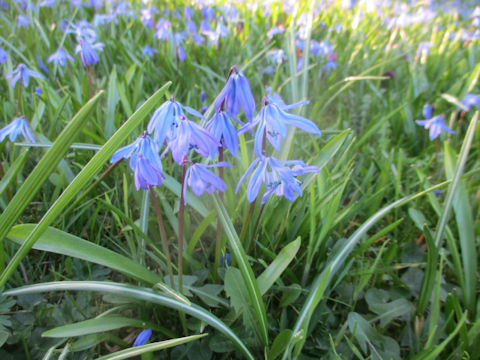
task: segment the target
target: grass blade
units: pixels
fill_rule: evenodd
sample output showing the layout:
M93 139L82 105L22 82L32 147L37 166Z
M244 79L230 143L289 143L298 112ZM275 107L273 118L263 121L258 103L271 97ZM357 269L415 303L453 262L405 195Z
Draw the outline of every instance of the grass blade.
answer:
M213 202L216 210L219 217L233 253L241 271L248 290L254 311L257 317L257 323L259 334L265 347L268 343L268 330L265 306L262 299L258 284L247 258L247 257L229 216L218 195L219 194L213 194Z

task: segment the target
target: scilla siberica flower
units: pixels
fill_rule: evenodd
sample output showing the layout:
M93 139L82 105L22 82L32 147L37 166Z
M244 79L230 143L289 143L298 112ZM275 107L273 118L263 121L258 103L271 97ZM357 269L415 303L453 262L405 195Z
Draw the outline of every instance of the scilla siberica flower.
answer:
M186 171L186 183L191 189L195 195L199 196L206 191L211 195L216 190L223 192L227 189L226 183L218 176L210 170L207 169L214 167L232 167L228 162L218 162L220 163L208 165L200 163L197 163L190 165ZM186 192L186 187L184 187L184 204L186 205L187 201Z
M13 119L13 121L9 124L0 130L0 143L4 140L7 135L10 141L15 141L18 135L22 134L26 140L28 140L31 142L37 142L33 134L30 129L28 124L24 117L25 116L21 116Z
M260 157L254 160L240 180L236 189L236 194L242 183L251 173L251 177L247 187L247 201L252 202L257 198L262 182L268 188L262 199L262 205L273 194L280 196L284 196L287 200L292 201L296 200L297 195L302 196L301 182L294 177L308 173L321 171L318 167L306 165L303 161L297 160L285 161L281 161L273 157ZM293 168L288 167L288 165L293 165Z
M39 78L40 79L44 79L43 75L35 71L29 69L23 64L19 64L15 70L10 73L6 75L6 79L10 81L11 87L14 88L18 80L22 79L24 87L27 87L29 83L29 77Z
M183 105L176 101L175 101L173 94L170 99L161 105L153 114L148 124L147 131L150 133L154 133L154 139L161 147L165 140L169 141L173 139L179 124L180 116L185 116L184 111L194 116L204 119L203 115L194 109Z
M248 120L252 121L253 114L255 109L255 103L248 80L240 70L239 72L235 65L231 68L230 73L224 88L222 90L215 101L214 106L217 113L222 109L227 111L231 115L236 116L240 112L240 108L242 108Z
M302 105L309 102L304 101L289 105L285 104L277 93L272 96L264 98L264 106L257 115L252 123L249 123L239 130L239 134L249 131L258 124L258 128L255 135L254 146L257 156L262 156L262 145L265 134L272 145L276 150L280 150L281 140L288 135L288 130L287 126L293 126L316 135L321 135L321 132L315 123L299 115L291 114L285 111Z
M150 338L152 334L152 330L150 329L146 329L139 333L139 334L134 342L132 346L134 347L144 345Z
M181 164L191 149L194 150L202 156L211 159L218 154L218 148L220 144L217 141L209 132L183 115L181 115L178 124L178 126L175 132L175 137L169 141L168 146L164 152L164 153L170 149L172 152L172 157L176 163Z
M57 67L59 65L63 67L67 64L67 60L72 61L73 61L73 59L71 55L66 51L62 48L59 48L56 52L51 55L47 60L48 64L49 63L53 62Z
M422 120L417 120L416 123L424 127L429 130L429 136L430 140L434 140L436 138L440 135L443 130L449 133L456 133L446 126L444 122L444 115L439 115L432 117L433 113L433 109L430 104L426 104L423 109L423 115L428 119Z
M215 114L210 121L206 124L206 128L209 130L216 140L229 150L232 155L236 156L238 149L238 143L239 143L237 131L233 125L230 119L233 119L241 125L245 125L234 117L228 115L227 111L220 111Z
M146 132L140 136L131 144L121 148L114 153L110 161L111 163L115 163L123 158L130 158L130 167L134 172L135 185L137 190L141 188L146 189L150 186L160 186L164 178L163 170L161 160L159 154L159 148L157 143Z
M75 50L75 53L79 53L82 62L84 66L95 65L99 60L98 53L97 55L97 50L102 51L104 44L102 43L91 43L88 41L80 39L80 41Z
M472 94L468 94L463 98L462 103L467 109L468 112L472 107L480 106L480 95Z

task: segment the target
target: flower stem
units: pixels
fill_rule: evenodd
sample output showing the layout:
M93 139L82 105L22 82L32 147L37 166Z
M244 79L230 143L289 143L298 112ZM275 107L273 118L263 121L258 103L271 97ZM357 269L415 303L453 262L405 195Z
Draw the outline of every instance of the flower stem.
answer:
M18 84L17 96L16 113L18 117L20 114L20 108L21 98L23 86L22 82L20 81Z
M161 214L157 196L155 191L153 187L149 185L149 189L151 194L152 201L157 218L161 238L166 257L167 266L169 275L170 283L171 288L175 288L173 277L173 271L171 263L171 259L165 228L164 223Z
M89 98L93 97L92 96L92 89L91 66L89 65L87 65L86 68L87 79L88 87Z
M217 231L216 236L215 257L214 278L217 279L218 275L217 269L219 269L221 256L222 242L223 228L219 217L217 217ZM219 162L222 162L224 158L223 146L221 145L219 148ZM224 180L224 174L223 167L219 167L219 176L222 181ZM224 196L222 191L219 194L221 200L223 201Z
M184 207L185 209L184 200L185 202L184 196L186 169L187 160L185 156L182 165L182 176L181 187L180 200L178 222L178 276L179 290L180 294L183 294L183 243L184 217Z
M265 209L265 204L262 204L259 212L253 229L252 236L245 248L247 252L247 254L249 253L251 245L255 242L253 241L251 241L255 239L257 230L259 225L260 220L263 213L264 207Z

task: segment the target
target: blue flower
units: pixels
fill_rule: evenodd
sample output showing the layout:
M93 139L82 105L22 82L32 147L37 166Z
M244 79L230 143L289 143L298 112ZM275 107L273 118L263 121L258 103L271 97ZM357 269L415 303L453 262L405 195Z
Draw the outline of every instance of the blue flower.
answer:
M222 255L220 259L220 263L221 267L227 267L231 265L231 258L229 253L226 253L225 257Z
M416 124L423 126L429 130L429 136L430 140L434 140L436 138L440 135L443 130L449 133L454 133L456 132L447 127L444 121L444 115L439 115L432 117L433 113L433 107L427 103L423 109L423 114L426 119L424 120L416 120Z
M27 27L30 23L30 21L28 17L23 15L18 15L17 22L17 27Z
M84 66L95 65L99 60L98 53L97 55L97 50L102 51L104 44L102 43L91 43L85 40L80 40L80 41L76 48L75 53L80 53L80 57L82 62Z
M273 157L261 157L254 160L240 180L236 189L236 194L245 179L251 174L250 180L247 187L247 200L252 203L258 195L262 182L268 188L262 199L262 205L273 194L279 196L283 196L290 201L294 201L297 196L302 196L301 182L294 177L302 174L313 172L317 172L321 171L318 167L306 165L303 161L296 160L286 161L281 161ZM287 165L293 165L292 169Z
M255 109L255 102L247 79L242 72L238 70L236 66L232 66L230 73L225 86L220 93L215 101L214 106L216 111L225 110L231 115L236 116L240 112L240 108L242 108L248 120L252 121L253 114Z
M49 71L45 64L43 62L40 56L36 56L37 61L41 69L47 74L49 74Z
M8 53L2 48L0 48L0 64L2 63L6 63L8 58Z
M228 115L227 111L220 111L215 114L210 121L206 124L206 128L210 131L214 138L232 153L232 155L236 156L238 149L238 136L237 131L233 125L230 119L233 119L240 124L245 125L234 117Z
M157 22L155 36L160 40L168 40L171 36L172 34L170 29L171 25L170 21L167 20L163 18L162 18Z
M186 183L191 189L195 195L199 196L206 191L211 194L216 190L223 192L227 189L226 183L218 176L210 170L207 169L214 167L231 167L230 163L224 162L220 162L220 163L209 165L198 163L189 166L186 172ZM187 202L186 193L186 187L184 187L184 200L185 206Z
M132 346L134 347L144 345L150 338L152 334L152 330L150 329L146 329L141 332L140 332Z
M265 135L269 141L276 150L280 150L281 140L288 135L288 130L287 126L293 126L316 135L321 135L321 132L315 123L299 115L291 114L285 111L302 105L309 102L304 101L289 105L286 105L280 97L275 95L264 98L264 106L257 115L252 123L248 123L239 130L239 134L252 130L255 126L259 125L255 135L254 146L256 153L259 157L263 155L262 146Z
M467 108L467 112L468 111L473 107L480 105L480 95L470 94L468 94L463 98L462 103Z
M44 79L43 75L39 73L29 69L23 64L19 64L15 70L10 73L6 75L6 79L10 81L11 87L14 88L18 80L22 79L24 87L27 87L29 83L29 78L30 76L35 78Z
M2 142L8 134L8 136L10 141L15 141L18 135L22 134L27 141L33 142L37 142L33 134L30 129L28 124L24 116L20 116L13 119L13 121L9 124L0 130L0 142Z
M188 119L182 114L179 119L178 126L175 131L175 137L169 141L168 146L165 152L169 149L172 151L172 156L175 162L181 165L190 150L194 150L202 156L211 159L218 154L218 148L220 145L218 141L206 130L197 124Z
M147 190L149 186L160 186L164 178L163 169L160 157L158 144L145 132L144 134L140 136L131 144L121 148L114 153L110 161L111 163L115 163L123 158L130 158L129 166L134 172L135 184L138 191L140 187Z
M71 55L62 48L59 48L56 52L51 55L47 60L48 64L49 63L53 62L57 67L59 65L63 67L66 65L67 60L72 61L73 61L73 59Z
M153 57L155 53L158 53L158 50L155 49L149 46L150 45L145 45L142 51L142 55L144 56L147 55L151 57Z
M173 94L170 99L164 103L155 111L150 120L147 129L148 133L154 133L154 140L162 147L164 140L171 141L175 136L176 130L178 127L180 116L185 116L184 111L194 116L204 119L203 115L194 109L187 106L185 106L174 100Z
M141 19L144 25L145 26L151 28L155 27L154 26L154 14L158 12L158 10L157 8L152 6L152 7L142 9L141 12Z

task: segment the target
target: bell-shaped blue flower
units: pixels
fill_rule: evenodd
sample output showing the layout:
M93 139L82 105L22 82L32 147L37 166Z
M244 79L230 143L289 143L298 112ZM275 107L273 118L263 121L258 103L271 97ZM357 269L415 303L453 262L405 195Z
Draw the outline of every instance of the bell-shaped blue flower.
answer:
M45 79L43 75L35 71L28 69L26 65L22 64L19 64L15 70L10 73L6 75L6 80L10 80L10 84L12 88L14 88L18 80L22 80L24 87L27 87L29 83L29 78L32 77L41 79Z
M30 129L28 124L24 116L15 117L12 122L0 130L0 143L4 140L7 135L10 141L15 141L17 137L21 134L24 136L25 140L32 142L37 142L33 134Z
M220 93L215 101L214 106L216 111L225 110L230 114L236 117L242 108L248 121L252 121L254 110L255 112L255 103L248 80L242 72L238 70L236 66L232 66L230 73L225 86Z
M51 55L47 60L48 64L49 63L53 62L57 67L59 65L63 67L67 64L67 60L72 61L73 61L73 59L71 55L66 51L62 48L59 48L56 52Z
M218 176L208 169L214 167L232 167L228 162L218 162L220 163L208 165L200 163L196 163L189 166L186 172L186 183L191 189L195 195L199 196L206 191L211 194L216 190L223 192L227 189L226 183ZM186 187L184 187L184 203L187 203L186 191Z
M150 338L152 334L152 330L150 329L146 329L139 333L132 346L134 347L144 345Z
M187 106L185 106L174 100L173 94L170 99L161 105L154 113L149 121L147 129L149 133L153 133L155 141L162 147L164 140L170 141L175 137L176 131L180 120L180 116L185 116L184 111L194 116L204 119L203 115L194 109Z
M429 130L429 137L431 141L438 137L441 133L443 131L450 133L456 133L452 129L448 128L444 121L444 115L439 115L432 117L433 113L433 109L430 104L426 104L423 109L422 114L428 119L422 120L416 120L417 124L425 127L425 129Z
M476 107L480 105L480 95L472 94L468 94L463 98L462 103L467 109L468 112L472 107Z
M8 54L4 49L0 47L0 64L5 63L7 62L8 58Z
M262 205L273 194L284 197L290 201L294 201L297 196L302 196L301 182L294 177L302 174L313 172L317 172L321 171L318 167L306 165L303 161L296 160L286 161L281 161L273 157L261 157L254 160L240 180L237 186L236 193L245 179L251 174L250 180L247 186L247 200L252 203L258 195L262 182L268 188L262 199ZM288 165L293 166L293 168L288 167Z
M218 154L218 148L220 144L209 132L197 124L188 119L183 115L181 115L175 133L175 137L169 141L168 146L165 152L169 149L172 151L172 156L175 162L181 165L190 150L194 150L202 156L211 159Z
M256 126L258 126L255 136L254 145L255 152L259 157L263 156L262 148L263 140L266 134L268 140L276 150L280 150L281 142L283 138L287 136L288 132L288 126L296 127L313 134L321 136L321 132L315 123L299 115L291 114L285 111L302 105L309 102L304 101L289 105L285 105L279 96L272 96L264 99L265 106L258 113L252 123L249 123L239 129L239 134L252 130Z
M96 51L102 51L104 44L102 43L91 43L85 40L80 40L80 41L75 50L75 53L79 53L82 62L85 67L89 65L94 65L99 62L99 57Z
M234 117L228 115L227 111L221 111L217 112L207 124L206 127L211 133L218 142L222 144L222 146L228 149L232 155L236 156L238 149L238 143L239 143L237 131L233 125L230 119L234 120L243 126L244 124Z
M112 164L124 158L130 158L129 166L134 172L135 183L137 190L140 188L146 189L150 186L160 186L164 178L163 169L159 153L159 146L146 132L140 136L131 144L121 148L114 153L110 161Z

